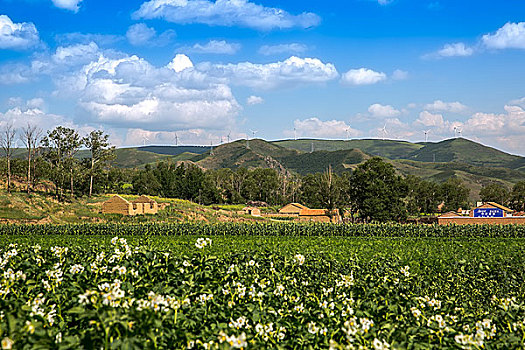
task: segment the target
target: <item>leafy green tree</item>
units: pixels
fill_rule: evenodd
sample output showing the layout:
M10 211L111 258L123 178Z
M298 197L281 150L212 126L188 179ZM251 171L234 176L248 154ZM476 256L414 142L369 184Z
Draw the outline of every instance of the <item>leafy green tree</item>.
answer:
M510 196L510 201L512 208L513 209L519 211L525 211L525 181L520 181L514 185Z
M52 165L53 177L53 181L56 187L56 195L59 200L63 200L63 190L69 174L71 196L74 196L74 170L77 162L74 157L76 153L79 149L82 143L79 134L73 129L59 126L51 131L48 131L46 136L42 139L42 144L45 149L45 159Z
M418 215L421 213L435 213L440 202L441 202L439 185L433 182L423 180L416 176L410 175L405 178L405 181L408 187L407 204L407 208L410 213L414 215Z
M275 169L257 168L248 172L248 176L243 184L242 195L246 200L263 201L272 204L278 204L282 202L280 197L279 188L280 187L279 176Z
M351 197L354 204L352 208L355 214L356 210L364 221L399 221L407 218L407 214L406 206L403 200L408 191L407 186L403 178L396 174L394 167L390 164L385 162L379 157L374 157L357 167L351 178Z
M468 199L469 197L470 189L465 186L461 179L453 177L455 178L449 178L448 180L441 184L439 192L441 198L444 203L443 211L454 211L460 208L465 208L469 207L469 203Z
M100 130L94 130L87 135L82 141L82 142L89 150L91 154L89 174L90 179L89 186L89 197L92 197L93 188L93 184L95 177L100 176L105 167L115 158L115 147L111 147L109 141L109 135L105 134Z
M134 192L138 194L151 195L158 195L161 190L161 185L157 177L151 168L152 167L148 164L145 169L137 172L132 181L133 188Z
M482 187L480 191L480 195L481 201L486 202L495 202L499 203L503 205L507 205L509 201L510 193L509 189L504 185L496 182L492 182Z

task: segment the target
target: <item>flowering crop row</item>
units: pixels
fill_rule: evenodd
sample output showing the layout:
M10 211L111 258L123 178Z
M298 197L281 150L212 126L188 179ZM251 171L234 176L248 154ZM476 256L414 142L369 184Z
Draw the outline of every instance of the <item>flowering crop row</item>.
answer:
M292 236L311 237L315 236L336 237L414 237L418 238L431 237L490 237L525 238L525 225L470 225L466 226L446 225L382 224L346 224L306 223L302 224L292 223L226 223L210 224L209 223L180 223L119 224L115 223L96 224L36 225L0 224L0 235L64 235L93 235L146 236L233 236Z
M215 238L188 237L191 245L154 248L148 243L133 245L124 238L90 240L84 244L72 243L65 236L61 245L45 247L8 238L11 242L0 249L0 338L3 348L220 348L292 348L373 349L439 347L450 348L519 348L524 346L525 326L524 284L525 264L521 250L512 250L485 261L483 257L460 261L445 261L439 264L438 253L428 249L424 258L379 255L366 257L358 254L337 259L328 254L298 251L285 253L268 250L231 252L214 256ZM441 251L460 243L441 239ZM240 238L230 237L228 241L232 246Z

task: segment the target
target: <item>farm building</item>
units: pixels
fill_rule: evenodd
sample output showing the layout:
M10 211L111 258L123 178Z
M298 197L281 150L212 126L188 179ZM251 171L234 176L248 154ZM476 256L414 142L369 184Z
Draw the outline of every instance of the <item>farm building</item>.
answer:
M488 202L486 203L481 203L475 208L469 211L469 216L462 215L454 212L449 212L438 217L438 221L439 225L454 224L460 225L471 224L525 224L525 216L515 216L513 210L494 202Z
M245 215L249 215L259 217L261 216L261 211L259 208L255 207L251 207L247 206L242 209L242 211L239 211L238 214Z
M326 222L334 222L336 223L341 222L341 217L335 209L332 213L325 209L311 209L301 204L297 203L290 203L285 206L279 210L278 216L284 216L297 217L301 221Z
M154 200L153 200L146 196L143 195L131 202L133 205L134 210L138 211L142 210L142 214L156 214L158 211L158 203ZM142 206L142 209L140 209L140 206Z
M102 204L102 213L107 214L111 213L115 214L119 214L131 216L145 214L156 214L158 211L158 206L157 202L145 196L142 196L132 202L130 202L118 195L115 195L108 200Z
M285 206L279 210L279 214L285 216L299 216L301 210L308 209L310 209L301 204L297 203L290 203Z

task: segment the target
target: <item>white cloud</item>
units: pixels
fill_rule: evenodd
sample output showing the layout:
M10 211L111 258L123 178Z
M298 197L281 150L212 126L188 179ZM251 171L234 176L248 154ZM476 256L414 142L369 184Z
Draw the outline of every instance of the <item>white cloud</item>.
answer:
M525 49L525 22L513 23L508 22L502 27L498 29L495 33L483 35L482 40L483 44L488 48L493 49Z
M99 57L58 81L58 95L64 98L75 98L80 106L94 122L120 127L140 128L152 131L188 128L221 129L234 124L236 116L241 108L227 85L210 82L192 68L192 62L185 55L178 55L165 67L156 68L145 60L136 56L125 56L118 58L110 58L101 53Z
M271 55L288 54L301 54L307 51L308 47L306 45L298 43L289 43L291 44L268 45L264 45L259 48L258 52L263 55L267 56Z
M284 29L297 27L302 28L306 28L316 26L320 23L320 17L313 13L304 13L297 15L293 15L281 9L277 8L265 7L251 2L247 0L218 0L214 1L204 0L151 0L142 4L139 10L134 13L134 17L148 19L161 18L174 23L181 24L200 23L215 26L238 26L251 28L266 31L276 29Z
M471 56L474 52L473 48L467 47L464 43L458 42L460 43L447 44L441 49L436 52L437 56L442 57L462 57Z
M12 125L16 129L20 129L25 127L29 124L36 126L44 131L52 129L60 125L70 127L79 128L72 121L61 115L46 113L38 106L39 102L44 103L37 100L31 101L20 101L20 105L11 108L2 114L0 111L0 129L8 125Z
M387 5L393 2L395 0L377 0L378 4L383 5L381 6Z
M353 129L347 124L344 121L336 120L321 121L320 119L315 117L306 119L294 121L294 126L297 133L297 136L302 137L334 138L345 138L346 136L355 137L361 135L360 131ZM289 130L285 132L285 136L294 136L294 131Z
M517 105L525 108L525 97L522 98L510 101L510 104L513 105Z
M444 102L440 100L437 100L430 104L426 104L424 107L425 109L433 111L439 111L457 113L462 113L467 111L468 107L465 105L459 102Z
M192 53L209 54L223 54L232 55L236 53L241 49L241 45L237 43L229 43L223 40L218 41L216 40L210 40L209 42L203 45L198 43L189 48L183 48L181 51Z
M202 71L210 76L233 84L247 86L255 88L268 89L275 88L281 86L290 86L307 83L325 83L338 77L337 71L334 65L330 63L324 63L318 59L314 58L301 58L293 56L284 61L265 64L258 64L249 62L245 62L236 64L205 64L197 66L197 69Z
M173 70L178 73L186 69L193 68L194 66L192 62L189 57L183 54L177 54L173 59L167 66L169 68Z
M369 106L368 111L371 115L373 117L379 118L383 118L387 117L389 118L398 116L402 113L401 112L390 105L372 104L373 105Z
M141 46L145 45L150 46L164 46L170 43L174 36L175 36L175 32L172 30L168 30L159 35L158 36L155 29L149 27L143 23L138 23L129 27L126 33L126 38L128 39L129 43L135 46Z
M14 23L7 15L0 15L0 49L8 49L21 50L36 46L40 41L38 32L34 24L25 22L19 23Z
M373 71L373 70L365 68L358 69L353 69L343 74L342 78L342 82L351 85L369 85L378 83L387 79L387 77L385 73Z
M443 117L442 114L434 114L427 111L421 111L418 118L415 122L416 126L417 124L427 127L431 127L442 128L445 126L445 122Z
M392 79L395 80L404 80L408 79L409 75L408 72L398 69L397 69L393 72L392 77Z
M246 99L246 103L249 105L263 104L264 100L263 98L258 96L252 96L254 95L250 96Z
M52 0L53 3L56 7L72 11L76 13L79 9L79 4L84 0Z

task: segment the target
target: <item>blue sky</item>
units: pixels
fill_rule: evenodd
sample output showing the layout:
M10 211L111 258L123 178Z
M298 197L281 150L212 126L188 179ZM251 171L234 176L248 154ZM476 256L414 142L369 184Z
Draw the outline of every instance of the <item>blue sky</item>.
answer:
M0 0L0 126L12 124L20 128L31 122L46 130L58 125L75 127L83 134L95 128L106 130L116 145L173 144L176 133L180 144L219 144L229 134L232 139L243 138L257 129L257 136L267 139L306 137L342 139L349 138L385 138L415 141L436 141L460 135L517 154L525 155L525 1L465 1L353 0L341 1L153 0L107 1L95 0Z

